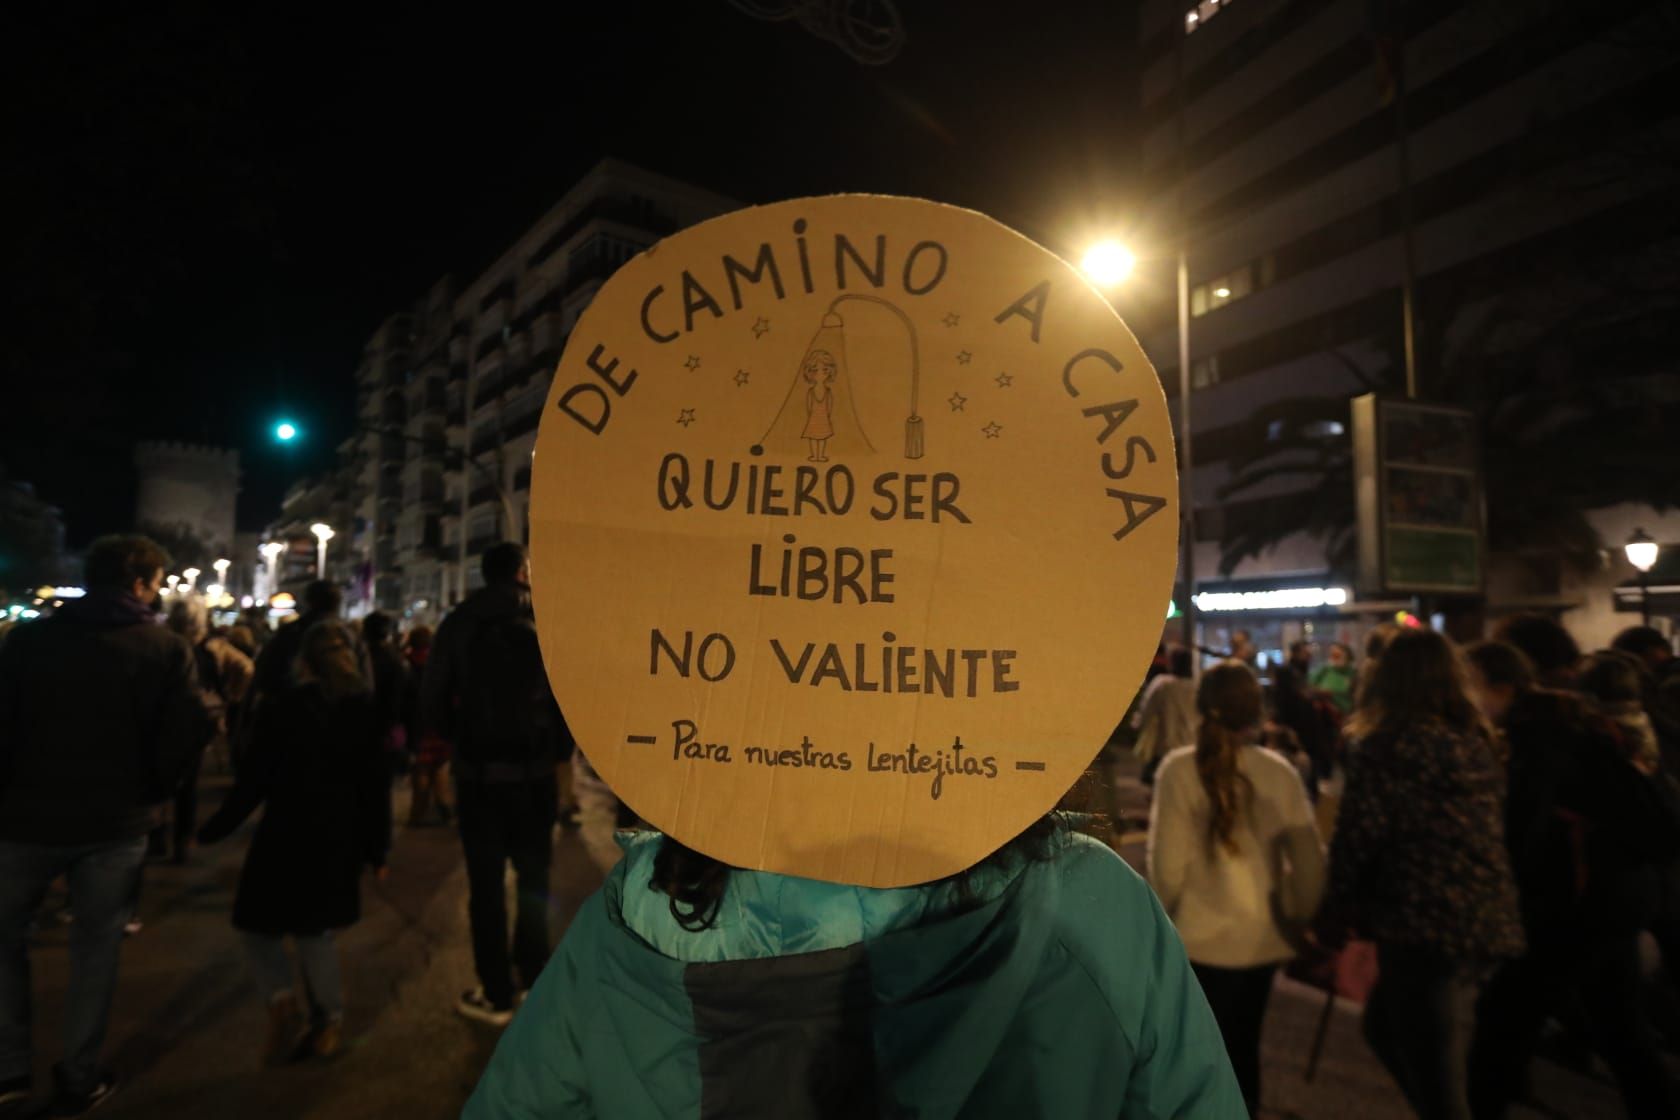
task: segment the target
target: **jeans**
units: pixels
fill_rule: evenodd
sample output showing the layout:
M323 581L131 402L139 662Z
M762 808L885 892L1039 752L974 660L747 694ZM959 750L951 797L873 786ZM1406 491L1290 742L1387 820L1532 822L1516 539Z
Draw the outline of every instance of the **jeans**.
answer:
M1239 1086L1251 1116L1259 1115L1260 1097L1260 1047L1262 1026L1278 966L1273 964L1247 968L1224 968L1192 963L1192 967L1217 1022Z
M70 977L66 998L63 1058L59 1067L63 1090L74 1096L93 1091L100 1077L99 1058L117 980L124 926L131 914L131 901L147 846L144 836L96 844L59 846L0 841L0 1081L28 1077L31 1071L31 982L25 931L54 879L65 875L74 919L69 942Z
M1469 1098L1469 1058L1475 1026L1476 1007L1485 971L1479 963L1452 960L1412 948L1379 943L1379 978L1368 999L1362 1025L1368 1044L1394 1078L1419 1120L1471 1120Z
M318 1027L343 1020L344 1002L339 960L332 932L327 931L316 935L298 935L293 937L299 967L303 977L312 1025ZM243 938L260 992L269 1002L295 992L292 963L285 951L285 937L246 933Z
M517 968L522 989L533 986L551 951L548 928L549 884L554 829L557 819L557 787L552 773L545 779L509 782L457 781L457 806L469 885L469 914L476 970L488 1001L498 1009L511 1008L514 995L513 968ZM507 864L515 870L517 902L511 961L504 879Z

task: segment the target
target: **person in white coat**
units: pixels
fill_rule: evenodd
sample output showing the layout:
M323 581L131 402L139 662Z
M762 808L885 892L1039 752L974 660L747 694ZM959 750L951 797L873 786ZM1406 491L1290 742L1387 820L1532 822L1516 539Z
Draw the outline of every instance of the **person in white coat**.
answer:
M1195 744L1170 751L1157 771L1148 842L1148 877L1172 920L1218 1022L1251 1115L1260 1107L1259 1042L1267 1003L1278 965L1295 956L1299 934L1314 915L1324 887L1324 856L1311 807L1298 772L1281 756L1254 744L1263 709L1262 689L1252 669L1230 660L1205 672L1195 695L1200 721Z

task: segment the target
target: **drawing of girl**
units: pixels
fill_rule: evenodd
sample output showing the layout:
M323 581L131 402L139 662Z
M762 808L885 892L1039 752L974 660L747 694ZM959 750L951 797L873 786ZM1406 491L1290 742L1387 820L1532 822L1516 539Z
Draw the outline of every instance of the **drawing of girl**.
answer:
M833 383L837 374L837 365L832 355L826 350L817 349L809 352L801 372L810 387L806 394L807 421L801 435L808 440L811 449L810 462L827 462L826 449L828 440L834 433L832 418L834 403Z

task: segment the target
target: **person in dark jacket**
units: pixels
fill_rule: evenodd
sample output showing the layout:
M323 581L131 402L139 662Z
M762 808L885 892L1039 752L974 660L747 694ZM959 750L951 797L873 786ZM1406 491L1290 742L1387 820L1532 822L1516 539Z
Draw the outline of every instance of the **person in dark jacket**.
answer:
M387 762L393 776L400 773L407 763L407 734L403 719L403 704L407 673L407 666L394 644L394 623L389 615L376 611L362 619L362 639L371 673L371 681L376 708L383 732Z
M115 1090L115 1081L98 1065L124 932L146 847L146 834L188 767L212 736L212 721L199 696L191 646L161 625L153 608L169 557L145 536L115 536L94 541L85 559L89 593L46 619L15 629L0 651L0 1105L30 1095L30 988L25 929L52 881L62 875L68 882L73 914L65 1051L55 1070L58 1115L72 1115L100 1103Z
M1478 1120L1503 1117L1520 1092L1546 1017L1574 999L1586 1009L1591 1042L1614 1072L1630 1117L1674 1116L1673 1089L1640 1005L1638 933L1649 915L1660 868L1673 860L1680 837L1655 785L1623 751L1613 729L1593 717L1577 695L1537 687L1534 669L1522 651L1505 642L1482 642L1469 651L1480 706L1502 731L1509 757L1505 836L1519 888L1528 951L1522 958L1505 963L1482 998L1472 1064L1472 1096Z
M1296 641L1289 646L1289 658L1276 672L1272 698L1276 721L1294 733L1296 739L1312 760L1312 779L1308 784L1308 793L1316 797L1318 785L1330 777L1334 762L1335 731L1333 714L1329 710L1329 700L1310 684L1312 645L1305 641Z
M1656 732L1666 768L1670 773L1680 775L1680 658L1676 658L1669 640L1661 632L1650 626L1638 626L1625 629L1616 635L1610 649L1634 657L1642 669L1642 697L1646 712Z
M269 1061L306 1056L332 1057L342 1048L343 994L333 933L354 924L360 916L360 876L365 867L382 875L389 844L390 804L378 713L362 672L354 638L343 624L323 621L309 628L299 651L290 688L266 700L257 714L251 753L228 799L200 832L199 841L210 844L227 836L261 804L266 807L245 859L234 906L233 925L244 933L253 968L270 1006ZM283 941L290 935L295 945L311 1011L308 1029L299 1036L299 1009Z
M543 667L530 600L528 562L523 546L506 541L485 551L481 563L486 586L465 600L440 624L426 668L423 697L426 727L454 744L453 768L462 842L467 865L472 939L480 987L464 993L456 1005L462 1015L498 1026L510 1022L515 1004L514 965L523 990L532 986L551 952L547 914L553 831L558 817L557 765L570 739ZM516 873L518 902L510 967L504 876L509 862Z
M1350 926L1377 943L1381 975L1367 1003L1363 1026L1369 1043L1421 1118L1470 1118L1468 1070L1477 998L1499 962L1520 957L1525 946L1516 885L1503 837L1505 782L1491 731L1472 701L1462 656L1445 637L1428 629L1400 631L1389 643L1352 722L1346 781L1331 848L1329 894L1320 926L1322 940L1336 946Z

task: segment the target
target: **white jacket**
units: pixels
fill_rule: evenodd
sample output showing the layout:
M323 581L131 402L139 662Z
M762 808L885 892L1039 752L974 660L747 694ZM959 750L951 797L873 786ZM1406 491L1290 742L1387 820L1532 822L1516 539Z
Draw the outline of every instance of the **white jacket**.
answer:
M1238 770L1252 782L1252 794L1239 814L1233 838L1238 848L1234 853L1209 842L1210 802L1196 767L1195 747L1181 747L1167 754L1157 773L1148 840L1147 873L1192 962L1223 968L1245 968L1283 961L1296 955L1278 919L1274 895L1284 870L1283 835L1300 830L1310 831L1310 842L1297 845L1311 864L1292 871L1322 885L1325 861L1313 811L1298 773L1281 755L1255 746L1241 749Z

